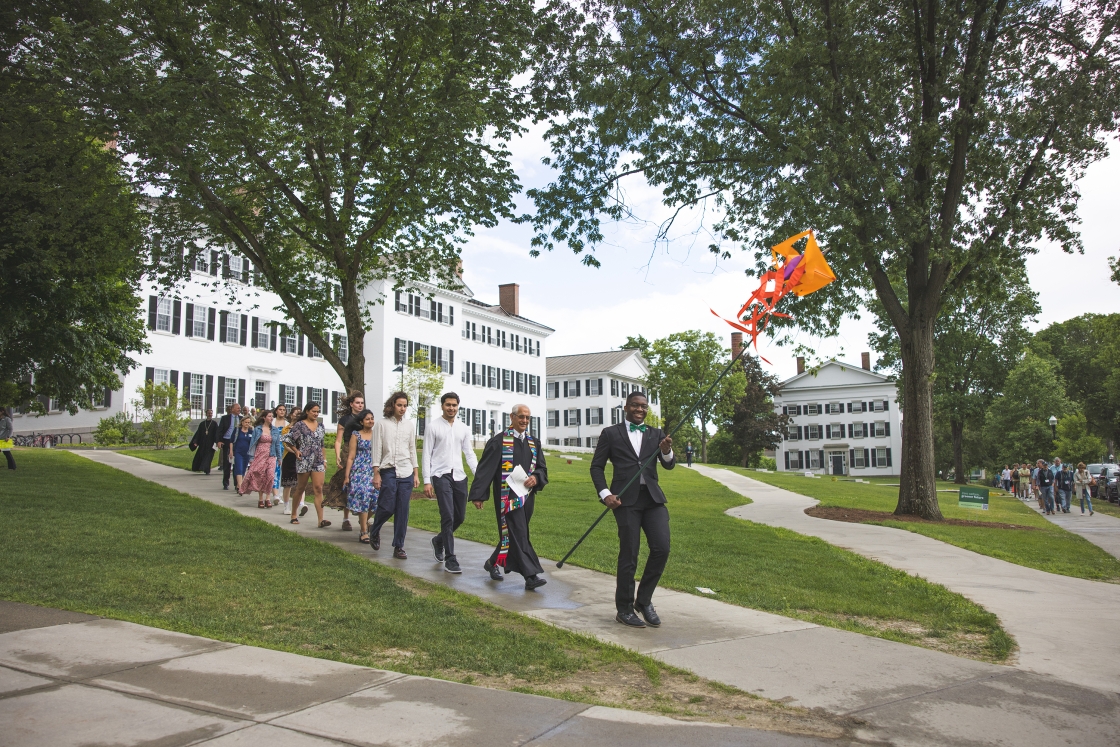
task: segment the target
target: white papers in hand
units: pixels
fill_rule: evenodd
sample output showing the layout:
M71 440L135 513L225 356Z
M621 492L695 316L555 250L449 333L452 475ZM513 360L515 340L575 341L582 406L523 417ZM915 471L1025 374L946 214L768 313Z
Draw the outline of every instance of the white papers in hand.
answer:
M517 465L510 474L507 479L507 485L517 496L524 497L529 492L524 483L528 476L521 465Z

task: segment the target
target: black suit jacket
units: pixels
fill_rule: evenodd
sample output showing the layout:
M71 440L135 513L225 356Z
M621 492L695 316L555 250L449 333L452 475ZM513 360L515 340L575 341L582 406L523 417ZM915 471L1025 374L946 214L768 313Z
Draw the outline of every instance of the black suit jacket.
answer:
M504 431L488 439L475 471L469 494L469 500L484 502L493 494L495 501L500 500L502 477L501 462ZM536 468L529 474L536 477L537 485L531 490L530 495L543 489L547 483L547 470L544 453L539 440L531 436L527 436L535 443L538 455ZM531 450L525 440L515 439L513 465L519 465L528 472L532 460Z
M217 443L226 444L231 443L231 441L225 439L224 435L230 426L232 418L237 417L240 421L240 416L235 416L230 413L225 413L220 419L218 423L217 434ZM237 427L235 426L234 431L234 435L236 435Z
M617 495L625 506L633 505L637 501L641 482L637 478L623 494L618 493L638 471L641 465L656 450L658 458L650 461L643 473L646 485L655 503L666 503L666 498L658 483L657 462L667 469L673 469L675 465L675 453L671 459L660 453L659 444L665 437L661 429L650 427L643 433L640 455L636 455L629 437L629 423L625 422L606 428L601 432L591 464L590 472L597 494L607 487L604 469L608 460L614 465L613 479L609 488L612 494Z

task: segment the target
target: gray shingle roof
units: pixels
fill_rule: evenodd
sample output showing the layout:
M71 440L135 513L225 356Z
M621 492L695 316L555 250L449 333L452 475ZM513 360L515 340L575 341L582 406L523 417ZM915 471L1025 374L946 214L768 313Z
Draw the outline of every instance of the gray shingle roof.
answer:
M603 352L551 357L546 358L546 376L557 376L572 375L610 371L632 356L640 356L639 351L630 349Z

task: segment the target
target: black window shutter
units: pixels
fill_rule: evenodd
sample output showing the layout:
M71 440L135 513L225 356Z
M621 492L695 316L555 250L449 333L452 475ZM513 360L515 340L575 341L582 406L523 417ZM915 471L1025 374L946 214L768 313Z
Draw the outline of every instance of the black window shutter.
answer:
M179 372L175 370L171 370L169 378L171 386L178 391L179 387L178 376Z
M598 410L598 416L599 424L602 425L604 420L604 412L603 408L597 408Z
M564 426L568 426L569 424L569 412L566 408L564 411Z
M590 424L591 420L591 408L586 408L585 418L587 423Z
M885 429L885 436L890 436L890 425L889 421L888 421L884 423Z
M785 451L784 453L785 465L785 469L788 470L790 469L789 451Z
M800 441L803 437L803 426L797 426L797 437Z
M296 406L302 408L303 402L303 387L296 387Z
M870 459L869 450L865 448L864 450L863 448L864 463L865 467L869 465Z
M205 380L205 388L204 392L205 406L206 409L213 409L212 389L213 389L213 375L206 375Z
M258 317L253 316L251 322L251 347L256 348L258 347L259 321Z
M826 463L825 459L826 459L824 450L819 450L819 457L821 468L826 468Z
M285 396L287 387L281 383L279 386L278 398L277 403L278 405L282 404L286 405L286 401Z
M854 469L855 465L855 450L851 448L850 452L850 456L849 467Z
M182 372L182 387L180 391L180 396L185 396L189 398L191 385L191 374L188 372Z
M149 296L148 330L156 330L156 321L158 301L157 296Z
M230 254L223 254L221 258L222 262L222 276L225 280L231 278L232 272L231 273Z
M217 379L217 408L224 414L225 412L225 385L226 379L220 375Z
M242 346L247 346L247 340L248 316L244 314L240 314L240 339L239 341Z
M227 330L229 311L222 311L220 314L220 321L218 333L219 333L219 341L223 343L227 342Z
M197 269L197 255L192 254L188 261L188 266L189 270L194 271Z
M181 321L182 303L179 299L173 300L173 308L172 331L176 335L180 334Z
M246 384L246 380L242 379L238 379L238 401L244 405L245 403Z
M212 250L210 254L211 260L210 258L209 274L212 276L217 276L218 272L219 256L217 250Z
M840 438L844 438L846 434L846 430L844 425L842 424L838 427L840 427ZM850 430L847 435L851 436L850 435Z
M453 350L448 350L449 360L449 369L448 373L452 375L454 374L454 354Z
M580 381L576 379L576 389L575 396L577 397L581 396L581 392Z
M106 387L103 392L102 407L107 408L111 406L112 398L112 391L110 388Z
M850 413L853 411L852 408L852 404L853 403L849 402L847 404L847 412Z
M277 350L277 336L276 327L274 323L269 325L270 329L270 333L269 338L270 339L269 348L272 352Z
M150 382L154 382L154 367L146 367L145 372L145 379Z
M298 355L304 355L304 337L302 333L298 334Z
M193 336L194 305L189 303L186 306L186 315L184 331L185 336L189 337Z
M243 259L242 264L242 268L241 281L245 284L249 284L250 272L250 264L247 259Z
M213 307L208 310L207 329L207 339L213 341L215 338L215 331L216 311Z
M870 449L871 457L871 467L878 467L877 460L877 453L875 449Z
M783 406L782 408L782 412L784 415L788 415L788 406Z
M884 400L883 403L883 410L888 412L889 408L889 400Z
M886 450L886 466L892 466L892 449L888 447Z

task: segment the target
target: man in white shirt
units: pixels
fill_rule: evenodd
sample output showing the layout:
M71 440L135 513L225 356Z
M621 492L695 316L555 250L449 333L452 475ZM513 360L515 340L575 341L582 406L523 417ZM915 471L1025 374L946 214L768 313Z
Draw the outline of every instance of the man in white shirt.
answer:
M374 469L373 484L379 492L374 524L370 529L372 550L380 550L380 529L391 516L394 520L393 543L393 558L407 560L404 546L412 488L419 486L419 468L416 462L416 428L413 420L405 417L409 403L408 394L396 391L386 400L382 419L375 425L372 449L372 460Z
M461 465L464 457L472 473L476 471L478 462L472 446L470 429L458 419L459 397L455 392L446 392L441 398L442 417L433 419L426 426L422 451L424 490L426 496L437 501L441 522L440 533L432 538L432 544L437 562L443 562L445 571L452 573L462 573L454 552L454 531L464 522L467 499L467 476Z

